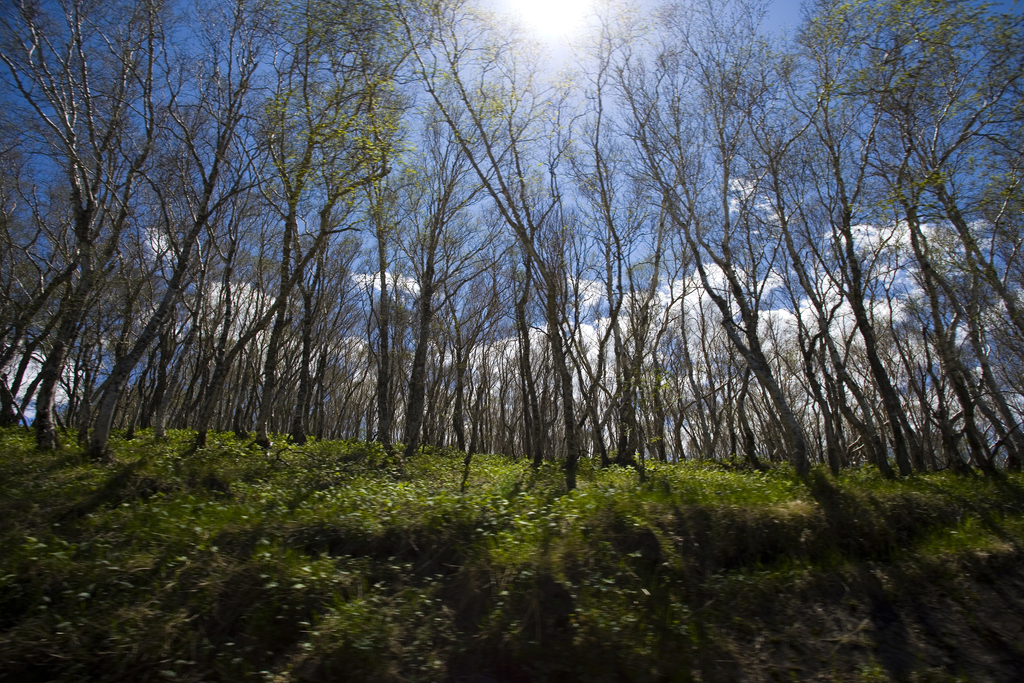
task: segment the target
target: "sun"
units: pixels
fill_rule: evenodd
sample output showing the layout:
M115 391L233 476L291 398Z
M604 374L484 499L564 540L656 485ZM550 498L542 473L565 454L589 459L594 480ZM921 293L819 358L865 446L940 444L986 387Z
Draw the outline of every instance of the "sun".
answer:
M510 13L519 18L528 28L544 38L550 39L568 35L583 26L592 7L592 0L504 0L504 4Z

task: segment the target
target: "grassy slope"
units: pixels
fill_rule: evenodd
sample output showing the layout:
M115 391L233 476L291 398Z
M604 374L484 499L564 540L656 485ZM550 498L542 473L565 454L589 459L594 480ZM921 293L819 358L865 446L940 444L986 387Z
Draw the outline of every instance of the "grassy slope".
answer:
M802 482L785 469L761 475L696 465L651 467L643 484L632 470L583 470L578 491L565 495L555 466L533 473L526 464L495 456L475 457L464 494L459 454L431 453L401 464L371 445L330 442L262 454L225 435L213 435L209 449L187 456L188 433L157 444L148 435L115 444L116 462L101 466L84 461L73 448L52 455L36 453L26 431L0 431L0 681L334 681L439 681L1014 680L1024 666L1024 481L1015 475L998 480L935 475L888 483L870 472L852 471L837 480L818 472Z

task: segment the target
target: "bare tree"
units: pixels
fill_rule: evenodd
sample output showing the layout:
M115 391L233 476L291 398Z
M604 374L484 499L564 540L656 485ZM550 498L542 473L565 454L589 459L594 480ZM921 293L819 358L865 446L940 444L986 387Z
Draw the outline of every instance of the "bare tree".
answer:
M95 3L75 2L44 8L26 0L4 14L0 28L0 57L7 69L8 82L37 134L38 145L34 152L46 158L66 177L74 240L71 289L61 306L56 330L40 372L35 424L37 445L45 450L58 447L53 415L56 392L68 348L74 341L89 299L118 250L120 235L132 212L134 189L140 181L159 133L159 117L155 80L157 74L163 10L156 2ZM68 276L56 273L57 281Z
M768 44L758 33L758 23L764 11L758 4L732 3L723 9L708 3L699 9L668 13L665 28L672 42L659 56L654 71L649 73L639 64L622 74L622 88L631 113L631 133L642 154L650 178L663 198L665 210L681 231L695 259L695 266L706 293L719 309L727 335L770 398L797 472L805 473L809 466L805 436L763 349L758 327L760 301L778 248L750 228L750 217L759 179L745 158L755 112L771 94L772 60Z
M428 111L424 126L423 159L408 170L414 176L404 184L406 199L409 204L410 243L404 249L412 264L418 287L418 318L413 359L409 382L404 434L406 457L414 455L419 447L424 408L427 355L435 313L434 296L438 288L446 289L450 280L465 278L467 265L474 257L473 248L467 237L477 226L470 224L466 210L477 197L479 186L468 181L472 171L461 147L446 124Z
M543 259L538 244L538 233L543 229L557 230L561 200L557 180L558 168L568 144L560 93L543 90L536 56L510 27L501 40L481 14L462 1L434 6L421 15L403 14L403 25L414 49L415 68L434 104L452 130L483 187L521 247L529 273L536 269L543 295L547 336L558 381L566 449L565 467L567 488L574 489L577 463L582 449L576 419L572 376L568 364L565 314L559 305L563 282L556 265ZM544 168L547 178L535 171ZM549 144L538 144L538 139L546 139Z
M296 281L301 280L304 265L326 244L326 238L341 225L333 215L338 204L360 187L371 186L388 173L399 100L388 88L402 55L390 42L386 11L375 3L347 3L340 7L312 0L284 8L280 25L284 31L285 47L276 66L276 80L273 99L266 108L265 133L277 179L267 193L284 223L277 296L281 303L277 308L264 362L262 396L257 424L257 443L269 448L268 422L276 399L278 355L287 319L287 301ZM312 242L302 257L296 255L300 213L308 201L319 218L318 232L311 232Z

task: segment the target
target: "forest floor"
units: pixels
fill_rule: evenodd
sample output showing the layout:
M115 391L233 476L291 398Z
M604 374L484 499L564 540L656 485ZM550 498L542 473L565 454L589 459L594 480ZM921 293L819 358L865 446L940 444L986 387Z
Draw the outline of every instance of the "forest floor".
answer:
M54 453L37 453L27 430L0 430L0 681L298 681L440 681L488 683L530 681L1021 681L1024 661L1024 478L1016 474L990 478L939 473L888 482L871 470L851 470L836 478L818 469L803 480L784 467L761 473L708 464L648 465L642 482L636 469L581 467L578 489L567 493L555 464L532 470L526 463L495 455L476 455L467 468L462 453L428 450L408 461L389 456L377 444L322 442L260 450L227 434L213 434L207 448L190 453L191 433L175 432L164 442L143 431L134 440L115 439L110 462L90 462L73 445Z

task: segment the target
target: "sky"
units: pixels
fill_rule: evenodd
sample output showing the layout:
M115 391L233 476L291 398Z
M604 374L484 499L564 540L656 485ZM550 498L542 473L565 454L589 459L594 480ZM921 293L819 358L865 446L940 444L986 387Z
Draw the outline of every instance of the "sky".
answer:
M560 33L572 28L577 18L586 13L592 0L492 0L494 6L498 11L519 15L545 39L557 42ZM777 0L770 6L768 22L772 28L793 28L800 22L802 0ZM635 5L653 6L657 4L657 0L632 0Z
M547 47L552 58L550 65L556 68L570 61L572 57L568 44L573 32L583 26L583 18L593 4L593 0L490 0L491 7L499 13L519 17L523 22ZM802 0L776 0L770 6L765 28L770 30L791 32L800 24ZM635 6L653 8L666 0L628 0Z
M775 0L769 9L768 26L774 28L789 30L793 29L801 22L803 0ZM995 6L1006 12L1024 12L1024 0L1006 0L994 1L990 0Z
M801 8L803 4L801 0L777 0L770 6L767 24L773 28L791 31L797 27L801 19Z
M564 32L572 27L578 17L585 13L592 0L492 0L493 5L498 11L521 15L528 25L532 25L542 39L553 47L564 41ZM805 0L776 0L770 4L765 29L791 32L799 25L802 15L801 9ZM1024 12L1024 0L996 0L991 3L1005 12ZM658 0L631 0L635 5L654 6ZM963 0L969 2L979 0Z

